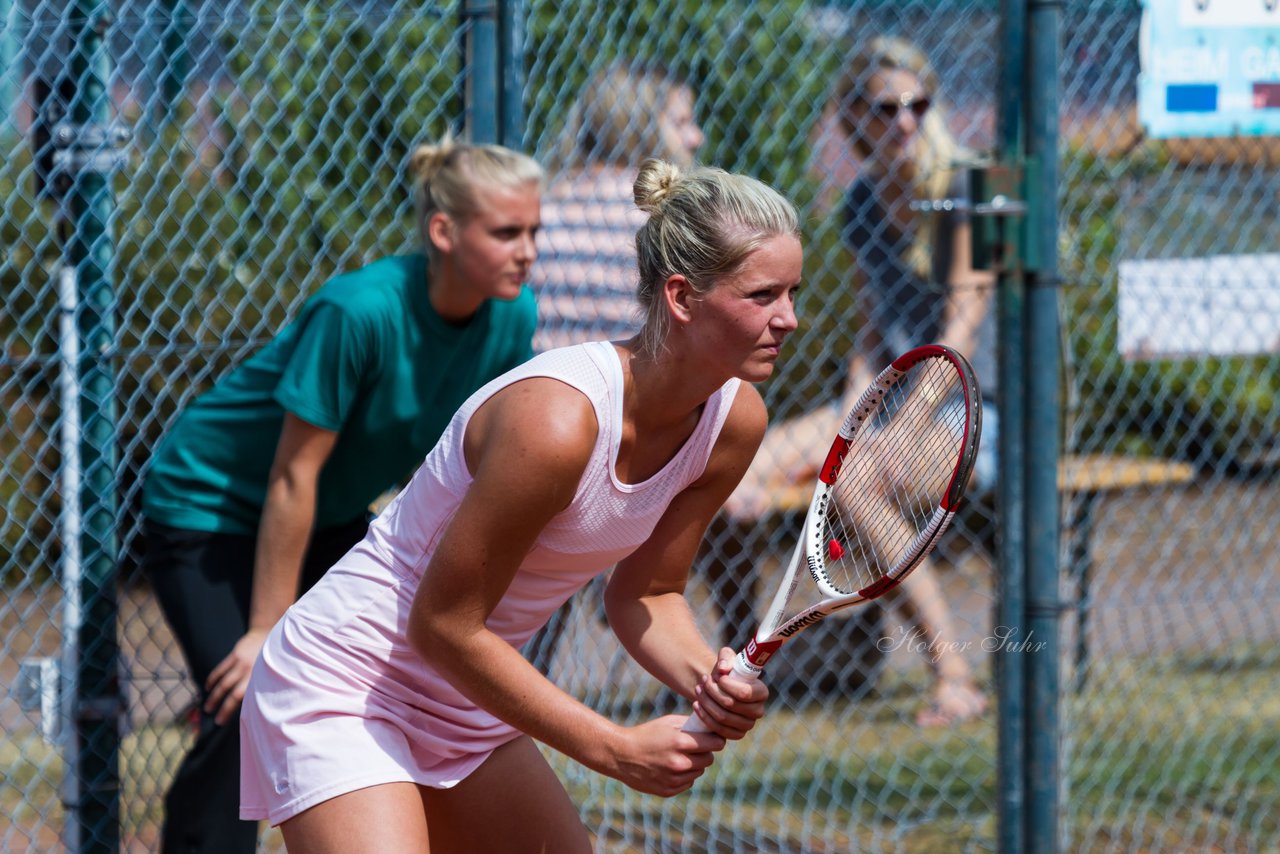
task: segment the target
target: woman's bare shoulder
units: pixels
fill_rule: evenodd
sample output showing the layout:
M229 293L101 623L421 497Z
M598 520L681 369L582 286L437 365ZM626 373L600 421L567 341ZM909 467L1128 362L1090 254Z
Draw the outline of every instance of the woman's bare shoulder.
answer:
M469 463L483 455L498 454L506 465L518 464L544 472L582 470L590 456L598 433L598 423L593 401L582 390L552 377L530 377L511 384L497 392L476 411L468 425L465 445Z
M744 382L739 384L729 412L724 422L716 442L714 456L727 461L738 460L750 461L762 441L768 425L768 412L760 392L752 385ZM732 467L736 468L738 464L732 463Z
M767 426L769 417L766 405L758 389L750 383L742 382L738 387L724 428L742 432L748 435L757 434L762 437Z

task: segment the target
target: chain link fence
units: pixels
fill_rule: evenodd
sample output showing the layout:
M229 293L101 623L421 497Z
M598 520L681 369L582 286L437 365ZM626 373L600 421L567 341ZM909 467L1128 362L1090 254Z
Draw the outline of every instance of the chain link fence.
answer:
M1279 147L1265 137L1169 142L1144 138L1135 107L1141 8L1136 2L1072 0L1064 6L1061 82L1060 255L1064 396L1061 849L1072 851L1262 851L1280 848L1277 671L1276 477L1280 362L1274 352L1168 354L1139 321L1160 311L1126 299L1151 264L1223 257L1247 280L1275 290ZM166 787L191 738L193 686L138 566L138 495L150 452L178 410L278 331L329 276L414 245L404 162L413 145L467 125L461 3L228 4L129 1L114 5L104 30L113 118L131 131L113 186L109 274L114 295L116 432L122 718L120 846L154 850ZM531 0L523 5L525 147L549 165L544 254L537 280L546 336L618 334L632 319L609 308L628 220L615 221L616 185L578 182L582 173L621 159L624 143L573 132L586 103L631 104L631 131L655 151L672 91L686 91L702 143L696 159L760 177L797 202L805 229L806 266L800 328L765 394L777 424L808 415L843 382L852 354L875 352L864 259L850 233L850 186L876 174L846 135L872 132L874 90L842 125L831 100L848 61L880 34L907 38L930 59L936 78L920 91L958 144L951 159L978 163L995 145L995 89L1002 35L998 3L951 0L739 3L623 0L609 4ZM601 851L994 851L998 796L994 663L1003 650L993 616L998 580L995 490L979 487L929 570L950 609L950 628L932 644L894 607L827 622L785 647L771 674L776 695L767 718L746 742L733 745L689 794L669 801L640 795L550 752ZM65 72L78 5L0 0L0 189L6 201L0 221L1 552L5 595L0 601L0 850L50 850L68 837L67 727L57 668L78 593L65 583L70 511L67 327L59 323L71 220L51 130L73 97ZM561 686L616 720L634 722L683 707L628 660L600 618L598 589L590 586L530 653ZM729 619L766 595L797 534L799 515L777 506L747 525L715 524L689 591L708 636L740 643ZM961 658L989 707L976 719L932 726L936 665L951 654ZM602 70L663 71L660 101L627 100L617 81L598 91ZM984 290L979 277L962 286L930 271L924 295L932 310ZM944 231L892 171L903 200L884 219ZM1204 304L1206 283L1183 275L1179 299ZM981 377L991 377L993 348L974 349ZM582 242L562 246L577 210ZM262 848L283 849L273 831Z
M110 178L115 194L109 266L118 332L112 352L117 405L120 668L125 705L120 752L120 845L155 848L164 792L191 739L192 689L185 677L185 664L137 568L141 477L152 449L177 411L240 360L270 339L324 280L377 254L409 251L414 238L403 164L412 146L440 136L461 118L462 63L457 3L367 3L336 9L327 4L129 2L90 9L110 12L101 29L112 69L106 82L114 119L132 130L124 165ZM72 224L66 175L54 170L55 146L48 129L66 117L74 92L66 71L84 8L66 3L6 3L4 90L10 97L0 179L4 194L2 282L4 354L0 382L7 418L2 440L4 519L0 524L6 593L3 618L5 739L0 849L50 851L73 824L61 755L71 736L53 717L18 708L18 663L35 658L57 659L75 586L62 584L66 525L74 507L60 478L60 436L69 422L58 391L74 381L58 326L58 280L69 267L67 237ZM26 680L37 696L51 686Z
M1061 181L1063 301L1067 373L1067 451L1171 461L1186 470L1167 468L1122 491L1073 496L1067 519L1093 516L1092 555L1064 564L1064 582L1075 595L1087 566L1083 636L1063 698L1063 850L1136 850L1266 851L1280 847L1279 794L1273 769L1280 758L1274 692L1280 575L1274 553L1280 377L1274 310L1264 308L1280 286L1272 265L1280 227L1276 206L1280 147L1274 137L1148 140L1137 121L1136 91L1143 23L1136 5L1095 2L1070 5L1063 45ZM1255 11L1247 4L1210 4L1208 12ZM1194 329L1163 325L1186 316L1198 318ZM1223 274L1204 269L1211 258Z

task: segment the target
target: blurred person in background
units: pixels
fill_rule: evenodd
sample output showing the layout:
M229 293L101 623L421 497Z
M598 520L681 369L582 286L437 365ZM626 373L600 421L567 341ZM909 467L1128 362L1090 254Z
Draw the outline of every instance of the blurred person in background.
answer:
M853 278L858 316L857 332L843 369L844 396L838 405L819 408L771 427L749 472L725 506L726 533L719 535L720 559L712 561L713 587L725 618L726 635L751 624L755 587L743 545L780 488L812 481L820 463L845 414L876 373L902 352L929 342L952 346L973 362L988 401L994 394L994 348L990 307L994 281L990 273L972 268L965 161L973 158L950 133L939 97L939 79L922 51L900 38L878 37L852 54L839 74L829 109L834 112L857 164L856 177L844 196L841 237L855 259ZM846 688L856 694L872 686L887 650L901 646L920 650L932 673L931 697L915 717L921 726L947 725L983 715L989 703L977 686L963 649L979 646L959 638L932 560L924 562L886 601L898 609L906 623L901 636L884 635L882 605L870 602L831 622L826 631L848 633L840 643L865 672L852 675L853 687L834 685L826 673L827 689ZM994 489L997 425L995 405L984 402L984 434L975 476L978 492ZM746 642L742 636L724 638L730 644Z
M705 137L694 116L695 94L690 86L662 65L621 59L603 66L586 82L544 161L550 179L542 207L543 228L539 236L539 260L529 280L538 299L539 321L533 342L537 351L598 340L623 340L635 334L643 320L637 299L636 233L647 217L634 203L633 190L637 165L648 157L658 157L681 167L691 167ZM575 604L571 599L530 643L528 653L542 672L549 672L561 636ZM598 591L593 586L579 595L598 604Z
M459 405L482 384L531 358L536 311L533 295L525 284L536 255L543 171L532 158L503 148L446 141L417 148L411 160L421 253L385 258L327 282L275 338L186 408L155 452L144 489L145 570L199 692L198 734L166 796L162 847L167 852L251 852L256 850L257 823L238 820L240 755L239 710L253 664L268 633L288 607L367 532L370 504L386 490L405 481L435 443Z
M540 307L534 348L539 351L594 340L616 340L632 336L642 323L636 297L635 234L646 218L633 202L632 191L637 165L646 157L658 157L687 168L706 138L694 118L694 93L689 86L662 66L618 59L596 72L584 86L544 161L550 179L543 201L543 228L539 238L540 260L530 280Z

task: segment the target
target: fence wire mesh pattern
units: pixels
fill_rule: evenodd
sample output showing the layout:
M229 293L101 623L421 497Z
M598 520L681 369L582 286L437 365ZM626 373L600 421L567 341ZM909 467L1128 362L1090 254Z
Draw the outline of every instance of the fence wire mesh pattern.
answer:
M999 575L994 456L998 433L991 276L971 254L967 169L991 158L1002 26L997 3L858 0L525 2L516 20L524 70L524 147L548 169L533 286L541 312L536 349L631 333L637 328L631 183L642 156L708 163L761 178L798 204L806 252L799 327L764 391L773 426L743 487L712 526L690 578L689 599L708 639L741 646L794 545L801 514L785 497L805 488L842 416L837 404L905 346L941 339L967 352L987 393L985 451L963 513L901 596L836 616L791 640L769 668L770 712L745 741L730 746L688 794L668 800L645 796L547 750L600 851L995 851L998 800L995 661L1010 650L993 616ZM152 451L179 411L288 324L309 296L337 273L418 248L404 166L413 146L467 125L464 3L50 2L0 0L0 289L1 501L0 850L42 851L72 844L83 757L66 695L86 648L84 625L93 554L112 555L121 695L118 834L122 850L158 850L165 792L193 739L195 686L140 566L140 492ZM1276 289L1278 147L1273 139L1159 140L1145 137L1136 114L1140 5L1084 0L1063 7L1059 187L1063 383L1060 848L1067 851L1280 850L1276 537L1280 362L1269 303ZM628 724L688 708L631 661L603 620L600 583L592 583L525 650L555 683L610 718ZM93 117L109 130L76 179L57 135L88 101L73 70L105 67ZM111 336L87 360L106 369L107 405L85 406L81 301L101 309ZM96 411L107 412L109 525L77 512L104 506L87 481ZM100 214L101 238L76 256L87 211ZM1229 320L1197 325L1188 305L1212 307ZM282 851L279 832L265 831L259 847ZM106 175L103 194L83 173Z
M1061 177L1060 192L1064 345L1067 351L1066 446L1072 453L1144 460L1150 468L1122 490L1076 493L1065 507L1068 520L1093 527L1092 553L1072 555L1064 564L1064 585L1084 602L1063 628L1082 634L1063 684L1063 850L1170 850L1265 851L1280 847L1275 695L1277 614L1280 580L1274 551L1278 485L1276 472L1280 377L1274 310L1264 306L1278 292L1273 255L1280 232L1276 201L1280 147L1274 137L1146 140L1137 122L1135 96L1140 40L1139 10L1119 4L1073 5L1063 40ZM1170 318L1197 318L1196 330L1165 325ZM1223 265L1224 274L1203 270L1209 262Z

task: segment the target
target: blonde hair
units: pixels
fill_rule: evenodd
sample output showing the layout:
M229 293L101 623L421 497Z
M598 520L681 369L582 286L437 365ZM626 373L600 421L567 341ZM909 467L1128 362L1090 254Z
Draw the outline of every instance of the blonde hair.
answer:
M667 112L673 94L687 87L687 83L659 65L616 60L599 69L592 75L579 93L545 160L552 175L591 163L628 167L648 157L659 157L673 162L681 158L682 152L673 151L661 133L660 117Z
M533 158L498 145L464 143L455 141L449 133L438 143L421 145L411 153L408 168L413 181L416 222L426 255L430 261L435 261L438 251L428 235L428 223L435 213L440 212L461 223L478 212L480 204L475 191L477 186L503 189L531 185L541 191L544 179L543 170Z
M655 355L667 336L671 323L661 296L664 283L673 275L683 275L697 296L704 295L741 268L749 255L766 241L780 235L800 236L796 208L775 190L753 178L710 167L694 167L685 171L669 161L650 159L642 163L634 187L635 203L650 216L636 234L639 279L637 298L646 316L640 335L642 351Z
M958 164L973 158L973 153L960 144L947 127L944 110L938 99L939 78L924 53L912 43L897 37L884 36L871 39L860 51L852 54L837 80L834 95L835 105L842 129L849 136L855 152L864 160L874 159L874 152L865 137L856 107L868 105L867 89L876 74L891 71L904 71L916 77L933 103L921 120L911 153L913 170L907 174L913 179L916 193L928 200L940 200L947 196ZM933 279L932 251L936 226L936 216L922 216L916 229L916 237L907 254L908 263L927 280Z

